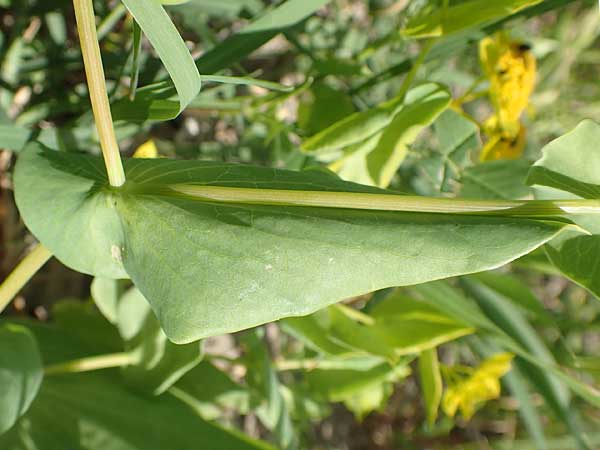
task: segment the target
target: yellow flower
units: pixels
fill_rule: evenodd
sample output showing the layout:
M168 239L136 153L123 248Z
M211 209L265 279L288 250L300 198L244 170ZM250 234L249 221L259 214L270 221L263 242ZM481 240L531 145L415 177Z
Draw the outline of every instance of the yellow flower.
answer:
M523 152L526 142L526 127L521 125L517 136L513 138L506 137L501 133L494 131L489 133L488 141L487 141L480 154L480 161L490 161L504 159L518 159Z
M442 407L445 413L450 417L454 417L459 409L464 419L469 420L474 414L476 410L482 403L499 397L501 390L499 379L511 369L511 362L514 356L509 353L499 353L484 361L477 369L463 368L463 371L471 372L469 376L462 379L455 373L452 377L454 379L446 390L443 398Z
M520 42L510 40L505 33L501 32L492 37L483 38L479 46L480 60L484 71L490 83L489 94L494 110L494 115L488 119L484 128L490 139L490 148L495 146L494 152L488 149L485 159L482 152L482 160L502 159L513 159L521 155L524 145L524 135L520 121L520 117L529 104L529 99L535 86L536 70L536 61L528 46ZM523 142L522 146L516 145Z
M158 151L156 146L153 140L149 140L138 147L133 155L134 158L158 158Z

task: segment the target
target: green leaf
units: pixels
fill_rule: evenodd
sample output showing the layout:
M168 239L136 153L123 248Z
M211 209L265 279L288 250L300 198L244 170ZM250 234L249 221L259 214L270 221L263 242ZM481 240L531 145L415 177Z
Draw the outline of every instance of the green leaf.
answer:
M245 9L253 10L260 5L259 0L228 0L226 3L221 0L187 0L189 1L171 9L181 15L186 22L189 16L197 14L206 20L205 15L213 15L220 18L236 18ZM191 27L194 22L190 22Z
M416 16L408 22L402 33L405 37L422 38L444 36L469 28L485 24L516 13L526 8L542 2L544 0L496 0L492 1L484 0L467 0L450 6L428 5Z
M484 272L474 276L474 278L502 295L520 309L531 317L547 325L554 325L554 321L552 317L544 308L541 300L537 298L524 282L515 276L511 274L492 272Z
M315 351L329 355L342 355L354 352L357 350L344 343L340 342L338 338L331 333L331 316L328 307L314 313L303 317L292 317L285 319L281 322L284 330L302 342Z
M600 151L594 151L594 148L590 148L590 143L598 142L600 138L600 125L591 120L583 120L575 129L551 142L542 149L542 158L535 163L530 172L527 180L528 184L545 186L568 192L583 198L600 199Z
M3 324L0 329L0 435L8 431L29 408L38 393L43 377L42 361L35 338L27 329L19 325Z
M102 278L96 277L92 282L90 289L92 298L100 311L108 321L114 324L117 322L118 312L118 303L123 291L123 285L124 284L112 279Z
M451 99L449 92L443 87L434 83L427 83L410 90L405 97L401 95L377 106L372 109L352 114L326 128L305 141L302 147L304 151L316 154L319 158L335 162L331 166L343 179L383 187L387 187L404 159L409 146L425 127L432 123L434 119L447 108Z
M598 142L600 138L600 125L590 120L584 120L575 129L553 141L544 147L542 157L531 169L527 182L535 187L536 198L577 198L600 199L600 152L590 147L590 143ZM546 248L549 259L566 276L589 290L600 299L600 266L596 263L600 248L600 223L596 215L570 217L573 221L592 233L592 236L577 236L568 234L551 242Z
M468 198L491 199L518 199L527 198L531 193L531 189L527 186L525 182L529 170L531 166L529 162L522 159L516 160L502 160L485 162L468 168L463 171L461 178L463 185L460 193L461 197Z
M440 368L437 354L437 350L434 348L423 351L419 357L419 374L428 423L431 427L435 423L442 397L442 393L443 389Z
M248 414L250 407L250 394L249 389L233 381L229 376L209 362L204 360L187 373L170 388L169 392L192 407L206 420L217 419L229 411L234 410L241 414ZM210 385L210 389L205 388Z
M524 218L413 213L332 208L229 203L183 196L171 190L173 184L194 182L198 185L223 186L228 193L233 186L266 189L345 191L350 192L387 192L346 182L320 171L297 172L206 162L132 159L124 161L128 182L121 190L108 187L102 159L77 154L52 152L35 143L20 155L15 174L16 201L27 226L45 246L71 269L109 278L130 277L152 306L168 337L178 343L188 343L210 335L231 332L289 316L305 315L343 299L391 286L406 285L498 267L545 243L566 227L565 223Z
M409 145L413 143L424 128L430 125L450 104L451 96L447 90L436 84L425 84L408 91L401 108L396 109L392 115L392 119L378 135L373 140L367 151L353 153L347 154L341 162L341 167L336 170L344 179L383 187L388 187L407 154Z
M418 192L425 191L437 195L441 192L453 192L456 183L461 174L463 167L471 165L471 153L480 148L481 144L479 133L479 127L472 121L464 117L452 109L446 109L434 122L433 127L439 146L430 156L418 161L417 169L421 175L412 183L418 184Z
M331 0L288 0L269 11L232 36L202 55L195 63L194 73L212 74L232 66L237 63L281 32L297 24L328 3ZM185 103L181 102L181 92L179 105L171 99L174 93L172 83L162 82L138 90L135 102L123 100L116 103L113 108L114 119L137 122L147 120L167 120L172 118L195 98L199 88L200 79L207 80L208 74L194 81L199 86L191 98L191 86L186 90ZM253 80L246 77L230 77L229 81L238 84L261 85L269 89L284 91L290 90L278 84L259 80ZM175 45L174 34L168 41L157 35L163 33L161 28L148 21L149 29L140 24L152 43L152 37L166 46L165 41ZM167 51L169 62L173 61L175 74L181 78L182 74L177 74L178 68L175 53ZM183 58L183 50L186 46L178 35L179 58ZM145 3L141 0L127 0L125 4L135 3L136 8ZM189 51L185 63L186 72L192 73L192 69L189 65ZM210 76L213 81L219 78L225 83L224 77ZM158 9L162 9L161 5L152 7L158 16ZM163 10L159 16L170 21ZM188 4L176 7L183 10ZM163 57L157 47L159 55L165 64ZM147 16L150 12L143 12L143 17ZM174 26L170 22L168 29ZM135 10L140 14L143 10ZM178 93L179 88L175 82Z
M298 110L298 124L308 136L313 135L328 127L354 112L354 107L351 98L339 89L335 89L326 84L322 83L315 83L301 100Z
M556 363L550 351L523 316L500 294L469 277L465 277L461 281L466 290L478 303L482 309L493 322L524 349L536 357L538 361L554 366ZM569 392L556 376L526 360L518 359L517 363L521 369L540 393L559 419L567 425L579 444L579 448L587 448L585 440L581 438L582 432L576 416L569 406L570 402Z
M297 24L327 4L331 0L288 0L255 20L250 24L203 55L197 62L198 69L203 73L213 73L229 67L238 62L281 32Z
M165 110L160 119L167 120L176 117L199 93L201 85L201 78L192 56L176 28L160 3L155 1L135 0L122 0L139 25L158 54L169 74L177 91L178 102L172 102L172 108Z
M30 138L32 131L26 128L17 126L9 123L5 124L0 122L0 148L15 151L21 151Z
M375 323L372 328L376 336L388 346L394 349L397 355L417 353L434 348L442 344L474 332L473 328L465 326L423 302L404 296L396 294L388 297L374 307L371 314L375 319Z
M369 110L354 113L337 122L308 139L301 145L304 151L322 155L334 152L362 142L380 132L390 125L397 115L403 111L408 111L402 114L403 120L408 127L412 126L408 112L428 115L430 110L435 111L441 108L438 114L445 108L450 100L450 95L447 89L436 83L425 83L409 91L406 96L400 95ZM387 136L393 141L393 136Z
M161 450L175 448L179 450L195 450L200 447L218 450L240 450L273 449L268 444L254 440L201 419L189 406L167 393L157 397L143 395L130 389L119 376L117 369L83 373L47 376L35 400L27 413L10 432L0 438L0 448L8 450L21 450L28 447L43 450L84 449L89 450ZM90 342L84 343L74 337L69 326L62 328L26 321L27 327L37 338L45 362L52 364L96 354L104 347ZM104 321L97 314L95 320Z
M92 348L97 349L99 354L115 353L123 351L122 341L116 328L110 323L102 318L95 306L93 302L84 302L74 299L68 299L57 302L52 308L52 315L55 325L63 330L67 330L74 340ZM45 361L45 363L54 363L54 361Z
M241 342L245 355L243 361L246 367L247 373L246 382L257 393L259 397L265 400L264 404L258 409L257 413L264 425L275 434L279 447L283 449L297 448L295 431L292 425L287 405L282 394L282 389L277 372L271 361L271 357L265 344L264 335L264 329L259 328L240 335Z
M290 92L294 90L294 86L286 86L275 82L248 77L229 76L207 75L202 75L201 77L204 82L220 83L247 86L255 86L270 90L282 92Z
M343 402L360 419L373 410L380 409L392 393L392 384L410 375L410 370L405 361L395 366L383 362L371 368L361 369L335 369L327 370L318 368L307 372L305 376L311 392L333 402Z
M177 345L170 342L162 330L147 301L137 289L131 287L119 300L117 314L117 326L125 343L126 351L136 354L139 358L137 364L127 366L123 368L123 374L126 380L137 389L157 395L161 394L197 365L202 360L201 344L197 342L183 345Z

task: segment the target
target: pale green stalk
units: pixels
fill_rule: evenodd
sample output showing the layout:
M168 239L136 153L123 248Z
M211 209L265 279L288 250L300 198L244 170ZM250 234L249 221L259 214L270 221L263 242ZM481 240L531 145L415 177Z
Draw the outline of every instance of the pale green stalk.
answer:
M479 200L414 196L391 194L296 190L260 189L184 184L169 185L171 190L195 200L229 203L257 204L279 206L297 206L405 212L464 214L539 217L561 216L579 214L600 214L600 200L583 199L579 200Z
M405 97L417 74L419 69L424 62L427 55L433 46L435 40L431 39L425 43L418 56L412 66L409 72L406 76L400 88L399 93L397 97L400 103L403 103Z
M138 361L138 357L130 353L120 352L122 353L117 353L94 356L77 359L49 366L44 369L45 375L53 375L69 373L76 373L92 371L103 369L119 367L134 364Z
M90 94L91 103L110 185L116 187L122 186L125 182L125 176L121 160L109 103L97 34L92 0L73 0L74 7L81 47Z
M23 287L51 257L52 253L42 245L38 244L16 267L2 283L0 286L0 313L9 305L12 300Z

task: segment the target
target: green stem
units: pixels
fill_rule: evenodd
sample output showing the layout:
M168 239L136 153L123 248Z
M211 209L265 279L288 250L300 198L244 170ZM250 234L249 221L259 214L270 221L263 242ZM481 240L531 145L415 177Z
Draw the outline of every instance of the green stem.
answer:
M385 211L393 211L423 213L436 213L533 217L546 217L579 214L600 214L600 200L583 199L579 200L480 200L428 197L392 194L320 191L264 189L184 184L169 185L172 194L183 195L191 199L210 202L256 204L279 206L300 206Z
M133 36L133 50L132 65L130 79L130 88L129 97L130 101L134 101L139 81L140 60L142 37L141 33L141 29L139 25L134 18L132 18Z
M81 47L90 94L91 103L110 185L117 187L122 186L125 182L125 177L113 124L111 112L106 87L102 62L97 34L92 0L73 0L74 7Z
M431 49L435 41L434 39L430 39L430 40L426 42L418 56L412 66L410 70L404 79L399 91L397 98L401 99L402 104L404 102L404 98L406 95L416 76L418 71L424 62L427 55Z
M119 3L106 17L99 25L97 29L98 40L104 39L113 29L122 18L126 14L127 10L124 4Z
M7 307L15 296L42 266L49 260L52 255L49 250L39 243L35 249L30 252L16 267L3 282L0 286L0 313Z
M343 304L336 304L332 305L337 309L343 314L352 319L367 326L371 326L375 325L375 320L373 317L358 310L347 306Z
M121 353L108 354L77 359L49 366L44 369L45 375L53 375L69 373L77 373L98 370L102 369L120 367L137 363L138 358L134 355L130 353L121 352Z

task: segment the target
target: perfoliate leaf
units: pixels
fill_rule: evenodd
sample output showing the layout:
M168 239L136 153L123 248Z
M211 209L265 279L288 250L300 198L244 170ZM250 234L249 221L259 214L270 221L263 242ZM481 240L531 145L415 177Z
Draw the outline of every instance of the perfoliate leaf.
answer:
M50 151L35 143L20 155L15 174L17 204L28 227L62 262L79 271L109 278L130 277L153 308L168 337L178 343L191 342L207 336L239 330L284 317L308 314L345 298L392 286L406 285L498 267L534 249L555 236L566 226L564 222L508 217L413 213L388 211L261 204L240 199L233 202L185 195L173 190L173 186L192 182L196 187L219 186L219 192L236 193L241 187L253 192L330 191L373 193L373 200L381 190L344 182L322 171L297 172L208 162L130 159L124 162L128 181L122 189L109 188L101 159L75 154Z

